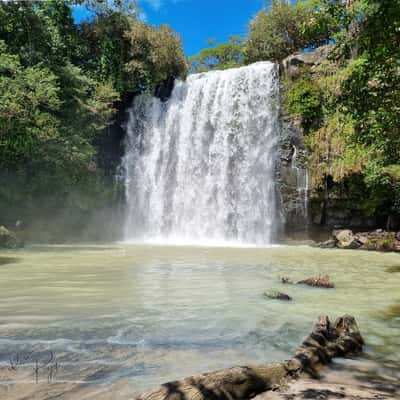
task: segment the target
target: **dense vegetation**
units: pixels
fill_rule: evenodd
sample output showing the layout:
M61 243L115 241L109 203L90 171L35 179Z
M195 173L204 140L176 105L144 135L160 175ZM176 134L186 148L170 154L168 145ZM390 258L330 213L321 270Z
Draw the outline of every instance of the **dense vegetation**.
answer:
M57 221L61 225L84 224L83 215L87 216L90 211L111 204L116 193L107 172L98 164L98 139L112 120L117 100L129 92L149 91L170 77L185 76L188 68L179 37L166 25L157 29L138 20L135 2L125 1L86 1L49 0L45 1L24 1L0 2L0 208L0 224L12 225L17 219L33 223L33 215L38 220L45 220L48 214L53 220L62 211L68 217ZM79 4L90 11L91 19L78 25L73 21L73 8ZM66 230L66 226L58 226L61 232Z
M386 218L389 228L400 213L400 74L400 2L380 0L362 0L347 2L325 0L320 2L319 11L334 19L340 30L332 37L334 44L328 59L316 68L304 68L299 78L287 84L286 99L288 111L301 117L307 135L306 139L310 150L309 165L316 195L326 198L330 196L341 200L341 207L360 211L365 215L374 215Z
M215 45L214 40L209 40L210 47L203 49L197 54L189 58L189 61L191 65L191 71L196 73L209 71L215 69L221 70L244 65L244 42L243 37L232 35L228 42Z
M263 9L250 24L250 31L245 50L245 60L249 63L261 60L281 61L282 59L295 52L303 49L316 47L329 42L333 35L339 28L338 22L331 13L326 12L322 2L318 0L296 1L294 5L287 1L277 0L273 0L270 5L268 10Z
M39 221L53 219L63 233L69 224L73 232L85 224L91 211L115 205L115 181L99 158L101 138L113 120L120 101L138 92L149 91L171 78L185 76L190 68L194 72L229 68L263 60L281 61L290 54L326 45L332 48L327 59L317 67L304 67L297 78L286 79L284 105L290 114L301 119L309 149L309 162L315 198L324 201L330 196L342 200L341 208L357 208L366 215L379 215L390 219L400 214L400 2L389 0L301 0L294 2L274 0L251 21L247 38L232 36L228 42L216 45L211 39L208 47L186 61L179 37L167 26L156 28L140 21L135 0L50 0L0 2L0 208L0 224L13 225L17 219L33 224L33 215ZM77 24L72 17L75 6L85 7L90 13L89 20Z

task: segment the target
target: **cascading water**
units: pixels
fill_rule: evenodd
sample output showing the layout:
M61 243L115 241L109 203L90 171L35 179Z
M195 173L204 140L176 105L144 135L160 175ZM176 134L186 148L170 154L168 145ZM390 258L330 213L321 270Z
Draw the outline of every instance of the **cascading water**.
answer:
M296 146L293 146L292 165L291 164L292 169L296 171L297 198L296 201L296 213L299 217L304 219L304 224L307 229L308 223L308 211L309 203L308 205L309 183L309 179L308 170L304 166L304 164L300 166L298 164L298 151Z
M165 104L156 98L145 95L137 96L130 111L125 147L126 153L123 162L127 203L128 208L125 229L125 239L130 240L155 240L185 242L232 242L263 244L271 242L277 223L275 193L275 148L279 135L279 79L277 66L267 61L240 68L190 75L186 82L177 81L170 99Z

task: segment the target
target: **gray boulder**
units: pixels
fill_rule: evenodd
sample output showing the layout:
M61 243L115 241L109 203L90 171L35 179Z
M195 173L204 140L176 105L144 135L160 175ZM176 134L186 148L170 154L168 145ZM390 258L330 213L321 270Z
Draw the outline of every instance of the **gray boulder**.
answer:
M284 73L290 77L291 79L295 79L301 75L301 67L306 66L314 67L319 65L326 60L333 47L332 45L325 45L320 47L319 47L313 51L297 53L289 56L282 61L282 65Z

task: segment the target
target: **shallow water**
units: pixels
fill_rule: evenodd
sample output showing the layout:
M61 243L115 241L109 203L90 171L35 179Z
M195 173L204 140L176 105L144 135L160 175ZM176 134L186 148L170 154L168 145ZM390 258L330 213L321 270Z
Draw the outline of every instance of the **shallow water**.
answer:
M356 251L322 250L305 247L239 248L168 247L145 245L111 245L107 246L38 246L19 251L3 251L0 255L9 261L0 265L0 396L3 390L9 398L48 398L49 390L68 398L110 398L127 399L144 390L164 382L197 373L240 364L259 363L283 360L289 357L309 332L318 315L327 314L333 318L345 313L354 314L367 341L366 352L360 359L369 373L398 379L400 374L400 316L393 311L400 302L400 273L392 272L400 262L399 255ZM280 284L280 277L287 276L295 280L326 273L335 281L336 288L330 290ZM267 290L280 290L293 297L294 302L282 302L266 299L262 293Z

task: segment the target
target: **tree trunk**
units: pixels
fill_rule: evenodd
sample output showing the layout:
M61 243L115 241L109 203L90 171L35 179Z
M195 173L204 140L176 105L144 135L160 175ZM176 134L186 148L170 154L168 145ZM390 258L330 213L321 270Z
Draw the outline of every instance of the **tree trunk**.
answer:
M247 366L231 368L192 377L162 385L159 389L141 395L136 400L240 400L249 399L263 392L277 388L289 378L297 377L301 372L315 372L320 365L330 362L333 357L342 356L361 351L364 342L354 318L346 315L340 318L332 325L327 317L320 317L312 332L300 346L291 360L285 362L258 366Z

